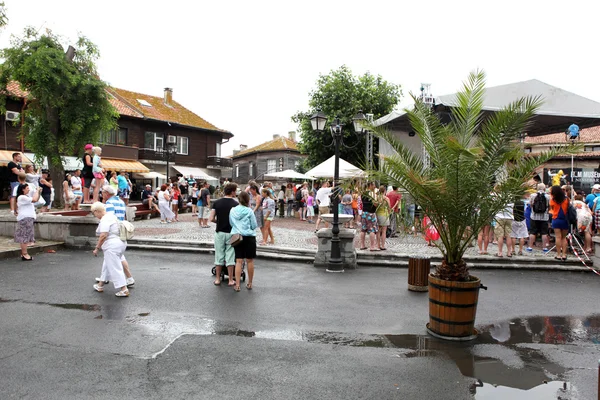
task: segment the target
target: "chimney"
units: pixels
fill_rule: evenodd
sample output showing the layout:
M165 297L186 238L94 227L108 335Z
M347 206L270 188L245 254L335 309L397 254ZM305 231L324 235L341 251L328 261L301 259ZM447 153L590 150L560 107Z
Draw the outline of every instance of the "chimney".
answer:
M289 131L288 134L289 139L295 142L296 140L296 132L294 131Z
M240 144L240 151L243 150L247 149L248 147L248 146L244 144Z
M279 134L273 134L273 139L277 139L281 136Z
M168 88L164 88L164 103L169 106L172 106L173 94L173 90L174 89L166 87Z

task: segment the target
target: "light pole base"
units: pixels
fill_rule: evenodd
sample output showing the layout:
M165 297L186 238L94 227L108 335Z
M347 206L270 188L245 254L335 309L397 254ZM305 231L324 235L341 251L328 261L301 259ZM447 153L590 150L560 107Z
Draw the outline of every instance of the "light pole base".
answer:
M333 269L327 268L325 271L329 273L343 273L346 271L342 268L343 269Z
M331 263L331 245L332 233L330 228L319 229L317 233L318 250L315 255L314 266L320 268L325 268L327 272L344 272L344 270L353 270L357 268L357 260L356 253L353 242L355 235L355 230L342 228L339 233L340 243L340 250L341 262Z

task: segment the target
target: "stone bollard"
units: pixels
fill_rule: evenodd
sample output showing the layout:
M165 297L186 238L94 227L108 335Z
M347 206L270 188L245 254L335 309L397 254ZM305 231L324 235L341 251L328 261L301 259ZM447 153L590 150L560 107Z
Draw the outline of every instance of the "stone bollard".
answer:
M424 292L428 291L428 276L430 272L430 258L424 256L422 257L414 256L409 257L408 272L408 289L412 291Z

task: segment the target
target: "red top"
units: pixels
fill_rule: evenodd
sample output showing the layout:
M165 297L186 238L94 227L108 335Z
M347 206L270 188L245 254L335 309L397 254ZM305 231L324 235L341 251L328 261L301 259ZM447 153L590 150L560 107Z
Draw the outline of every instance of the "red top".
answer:
M390 201L390 205L392 206L396 205L392 208L396 213L400 204L400 201L402 197L402 195L396 191L391 191L386 195Z
M174 188L173 191L173 200L178 200L180 193L179 189Z

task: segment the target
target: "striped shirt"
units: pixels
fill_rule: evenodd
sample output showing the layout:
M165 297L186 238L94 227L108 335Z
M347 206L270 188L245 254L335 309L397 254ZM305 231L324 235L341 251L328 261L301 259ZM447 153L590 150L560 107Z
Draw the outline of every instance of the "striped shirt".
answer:
M117 219L121 221L125 220L126 212L126 206L124 202L120 198L116 196L112 196L107 200L105 205L107 214L108 213L114 214L117 218Z

